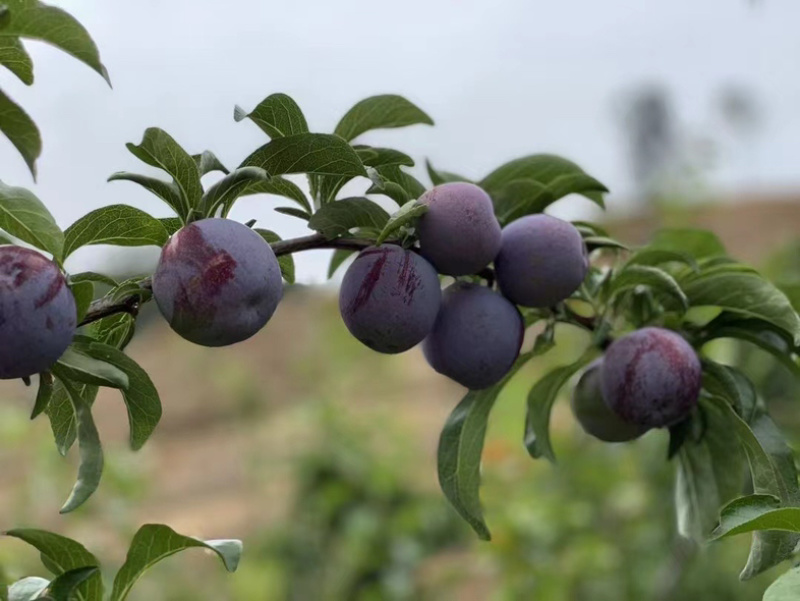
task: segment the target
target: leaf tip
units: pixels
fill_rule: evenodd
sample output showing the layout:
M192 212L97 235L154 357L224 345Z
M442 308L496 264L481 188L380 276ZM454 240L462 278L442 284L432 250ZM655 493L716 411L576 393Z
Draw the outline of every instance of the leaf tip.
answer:
M243 108L235 104L233 114L234 121L239 122L247 118L247 112Z

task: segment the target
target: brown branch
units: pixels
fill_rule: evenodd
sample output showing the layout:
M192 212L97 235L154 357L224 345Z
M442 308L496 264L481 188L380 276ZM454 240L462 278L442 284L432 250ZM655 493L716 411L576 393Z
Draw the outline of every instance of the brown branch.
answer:
M280 241L270 244L277 257L306 250L323 249L337 249L357 251L374 245L374 241L354 238L345 238L327 239L319 233ZM127 313L135 316L143 302L141 292L152 292L152 278L148 277L141 281L139 289L120 299L104 298L95 300L90 306L84 318L79 325L84 326L109 316L120 313Z

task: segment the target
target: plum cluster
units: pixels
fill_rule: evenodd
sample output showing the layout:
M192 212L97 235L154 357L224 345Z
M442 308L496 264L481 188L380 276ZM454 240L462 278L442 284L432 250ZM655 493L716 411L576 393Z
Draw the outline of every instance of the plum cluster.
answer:
M576 418L587 433L601 440L609 442L621 442L633 440L652 428L669 427L685 419L696 405L701 387L701 363L695 351L684 338L672 331L655 327L646 327L619 338L610 345L604 356L587 367L573 391L571 405Z
M352 334L371 349L384 353L399 353L421 343L425 358L434 370L471 389L483 389L499 382L509 371L520 352L525 326L518 307L549 307L570 296L584 281L589 265L586 248L581 235L572 224L544 214L523 217L501 229L490 196L474 183L452 182L434 187L418 199L429 208L418 222L419 248L409 250L389 243L362 251L345 274L339 297L341 316ZM459 278L441 292L439 276L468 276L480 273L493 263L499 291Z

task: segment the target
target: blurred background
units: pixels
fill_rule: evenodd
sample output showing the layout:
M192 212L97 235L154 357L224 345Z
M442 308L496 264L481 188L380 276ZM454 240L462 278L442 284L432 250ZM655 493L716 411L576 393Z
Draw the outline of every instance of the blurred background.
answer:
M73 480L77 458L57 455L46 419L27 421L35 392L14 381L0 384L0 529L27 524L77 537L115 569L122 561L130 536L143 522L163 522L190 536L244 539L245 553L239 572L229 577L200 552L171 559L147 574L130 597L136 600L516 600L756 600L782 567L744 584L737 581L750 544L747 536L697 550L675 536L671 464L666 461L666 434L654 431L631 445L605 445L582 434L562 401L552 417L558 466L530 460L521 444L526 391L547 368L570 361L587 341L566 326L557 333L559 347L515 376L493 411L484 454L482 497L494 541L480 543L437 491L435 455L439 430L464 390L431 372L416 349L395 358L372 353L350 337L338 315L335 283L325 284L328 251L296 255L298 278L268 326L253 339L228 349L205 349L180 340L148 305L129 352L151 375L162 396L164 417L152 440L136 455L128 449L125 407L113 391L103 391L94 408L108 460L101 488L88 505L66 518L56 513ZM649 2L410 0L400 6L353 0L279 3L233 0L223 4L181 0L102 3L76 0L59 2L91 31L112 78L113 92L87 67L48 47L29 43L38 82L30 89L1 72L0 83L38 122L45 142L36 185L10 143L0 140L3 181L32 188L64 227L94 207L124 202L164 216L168 210L136 186L104 181L114 171L143 169L123 144L139 141L146 126L162 126L192 153L211 149L231 168L266 140L256 126L231 119L234 103L250 109L272 92L287 92L299 102L313 131L331 131L344 111L366 95L402 93L432 115L437 126L370 132L362 141L401 149L418 159L417 176L425 182L424 161L477 179L508 159L543 151L570 157L611 188L605 216L583 199L568 198L552 208L558 216L601 221L624 242L641 243L659 226L692 225L714 229L735 257L760 266L800 303L800 81L796 74L800 4L786 0L685 0ZM753 349L729 345L723 350L753 377L785 431L797 439L800 421L792 407L800 391L784 371ZM86 247L71 257L67 269L127 275L153 270L155 250ZM291 237L307 233L301 221L273 212L274 197L244 198L231 215ZM41 572L36 554L14 541L0 541L0 564L12 577Z

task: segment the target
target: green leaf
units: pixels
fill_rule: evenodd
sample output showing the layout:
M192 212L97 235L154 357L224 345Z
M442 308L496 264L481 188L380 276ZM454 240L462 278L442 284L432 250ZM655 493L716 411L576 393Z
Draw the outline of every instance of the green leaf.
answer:
M301 219L305 221L309 221L312 215L305 211L292 207L278 207L274 210L279 213L284 214Z
M415 200L404 205L390 217L377 239L375 244L381 244L392 234L402 227L412 225L424 214L428 211L428 205L420 204Z
M76 221L65 232L64 259L82 246L103 244L128 247L141 246L163 246L169 238L166 230L161 222L144 211L128 205L112 205L94 210Z
M717 397L711 397L709 401L727 415L733 432L738 438L748 459L755 494L769 494L780 499L782 506L798 506L798 496L797 474L791 452L769 417L763 414L748 424L738 416L728 402ZM792 553L800 536L783 532L755 532L747 564L740 575L741 580L746 580L787 559Z
M595 352L591 349L574 363L554 369L542 378L531 388L527 400L527 408L524 443L527 450L531 457L535 459L543 457L555 463L555 454L552 448L549 431L551 411L560 390L569 380L576 373L595 358Z
M148 165L161 169L172 177L179 191L180 203L179 217L187 218L190 209L197 207L203 192L200 180L200 172L195 161L169 134L158 128L147 128L145 132L142 141L138 146L132 143L125 144L129 151Z
M57 450L61 456L65 456L75 441L77 434L75 415L70 397L60 380L56 378L53 385L53 391L51 399L45 411L50 421ZM75 386L80 395L89 406L93 403L98 392L98 387L86 384L79 384Z
M78 283L89 282L98 283L113 287L117 286L118 282L109 276L94 272L79 272L81 273L69 275L70 282L74 284Z
M192 155L192 157L196 163L201 177L209 173L217 171L221 172L226 175L228 175L229 171L216 156L213 152L207 150L200 154Z
M586 245L588 251L591 252L598 249L605 248L621 250L630 250L625 244L609 237L599 236L590 236L584 238L584 242Z
M413 159L408 155L402 152L393 149L377 147L373 147L365 145L355 145L353 146L362 162L365 166L376 167L394 165L401 166L413 167L415 163Z
M40 552L43 563L56 577L75 569L86 567L98 567L99 563L95 556L79 543L71 539L49 532L33 529L15 529L7 531L5 535L19 539L34 547ZM75 596L78 601L99 601L103 599L103 584L99 573L95 573L78 586Z
M267 181L269 176L265 170L257 167L244 167L235 170L208 189L202 197L200 205L202 214L207 217L214 216L218 208L224 206L226 211L230 210L234 203L252 184Z
M367 190L367 194L383 194L394 200L400 207L409 201L417 199L425 193L425 188L420 182L397 166L388 165L376 168L371 168L367 171L374 185Z
M75 299L77 316L77 323L81 323L83 320L89 308L94 297L94 285L89 281L77 282L73 281L70 286L70 289Z
M611 281L607 289L608 298L612 298L625 291L637 288L641 286L646 286L674 300L684 312L688 309L689 303L687 296L672 276L662 269L641 265L630 265L623 268Z
M800 319L789 301L783 293L771 283L755 273L737 272L722 272L720 273L702 274L684 282L682 286L691 306L715 306L751 318L761 319L774 325L787 333L793 340L796 345L800 345Z
M309 215L313 212L311 206L304 192L295 184L289 180L278 176L274 176L265 181L253 181L242 193L242 195L268 194L281 196L296 201Z
M785 573L772 583L765 591L762 601L796 601L800 596L800 568L795 568Z
M430 160L426 159L426 169L430 179L434 186L445 183L459 181L469 182L472 181L463 176L451 172L435 170Z
M215 540L203 541L181 535L165 525L148 524L141 527L132 540L125 562L115 577L110 601L122 601L126 599L133 585L144 572L160 561L178 552L192 548L198 548L210 550L217 554L229 572L233 572L237 569L243 545L237 540Z
M366 175L364 168L354 149L342 139L334 135L305 133L275 139L255 151L243 161L242 166L251 166L260 167L272 175L278 175L296 173L309 173L329 175Z
M581 194L603 207L603 193L607 190L600 183L586 175L584 171L576 164L564 158L550 154L538 154L524 157L508 162L487 175L479 184L485 190L492 196L499 192L512 181L523 179L532 179L551 188L553 195L567 191L573 191Z
M684 228L671 228L659 230L648 245L648 249L668 250L691 255L695 259L725 255L725 250L724 246L718 237L710 231L700 229Z
M34 81L33 68L33 64L31 59L20 39L15 37L0 35L0 63L7 68L23 82L27 85L31 85Z
M315 191L315 198L318 198L320 206L336 200L336 196L347 183L353 180L355 176L346 175L348 176L309 176L312 186Z
M103 318L90 324L90 336L98 341L109 345L120 350L124 349L130 341L135 331L135 319L128 313L120 313Z
M45 206L33 193L26 189L8 186L0 181L0 229L19 239L47 252L60 259L64 243L64 235Z
M127 375L115 366L86 354L81 345L73 343L58 360L59 372L65 375L68 379L85 384L125 389L129 388L129 380Z
M131 385L120 389L127 409L130 428L130 443L133 450L139 450L149 438L160 420L162 413L162 408L159 395L148 374L132 359L120 350L111 345L95 341L87 337L81 336L74 341L74 347L88 356L111 365L126 375Z
M176 232L182 228L184 224L180 218L176 217L168 217L166 218L160 218L159 220L165 229L168 235L171 236Z
M37 126L27 113L0 89L0 130L14 145L25 161L35 181L36 178L36 161L40 155L42 146L41 137Z
M342 118L336 127L334 133L349 141L368 131L376 129L396 128L419 124L433 125L433 121L425 112L402 96L394 95L378 95L362 100L352 107Z
M739 534L752 532L758 530L779 530L793 532L800 532L800 507L780 507L780 500L773 495L753 494L733 500L720 510L719 525L713 533L713 539L717 540Z
M54 379L51 373L48 371L39 374L39 385L35 402L30 419L33 420L46 410L53 396Z
M50 582L45 579L37 577L26 577L12 584L7 591L9 601L32 601L41 597L46 590Z
M655 266L671 263L682 263L688 266L696 273L699 269L696 261L692 255L686 252L664 249L645 247L632 255L628 260L626 264L628 266L636 265Z
M107 71L101 62L97 48L87 31L76 19L62 9L31 0L4 0L4 4L8 6L11 12L11 18L8 25L0 30L0 36L13 36L34 39L48 43L66 52L87 65L101 75L110 86L110 81Z
M71 403L75 418L80 459L77 478L76 482L68 498L60 510L62 514L71 512L81 506L98 488L102 474L104 461L99 435L92 417L90 405L86 402L75 385L70 380L70 373L62 370L60 364L56 364L53 368L53 372L66 392Z
M272 139L305 133L309 131L306 120L300 108L294 100L286 94L276 93L267 97L249 114L237 105L234 110L234 120L238 122L248 117Z
M127 172L118 172L111 175L107 181L130 181L138 184L164 201L176 214L185 218L188 211L178 186L173 182L167 182L160 179L138 174Z
M47 593L43 598L49 601L71 601L76 591L80 585L99 572L98 566L86 566L88 567L76 568L64 573L56 577L48 586Z
M520 356L504 379L493 387L482 390L468 392L448 417L440 436L437 455L438 459L438 475L440 486L446 497L460 515L475 531L482 540L490 540L491 536L483 518L479 495L480 473L480 464L489 414L499 394L505 385L531 357L529 353Z
M327 275L328 279L331 279L338 269L349 257L355 253L355 251L340 249L336 249L332 255L330 261Z
M295 266L293 258L291 254L288 254L277 257L279 265L281 270L281 274L288 284L294 284L295 280ZM266 242L270 244L281 240L281 236L270 230L255 228L254 231L263 237Z
M510 182L494 193L493 199L497 218L502 226L524 216L541 212L556 200L548 187L544 184L532 179L518 179Z
M743 419L748 422L754 417L757 406L757 398L755 389L752 383L741 371L736 368L720 364L708 359L703 359L703 387L710 395L725 399L732 405Z
M329 238L346 235L355 227L370 227L381 231L390 219L388 213L375 203L365 198L347 198L325 205L313 215L309 221L309 227Z

